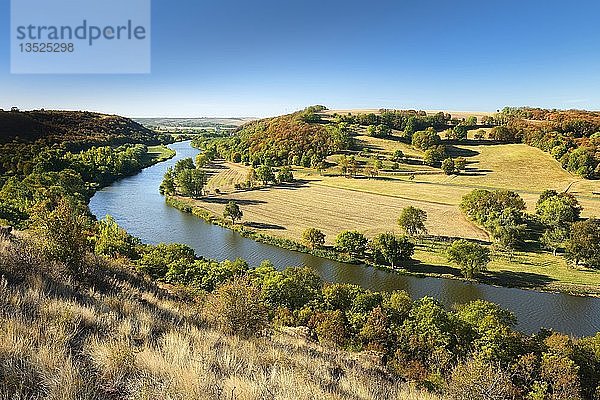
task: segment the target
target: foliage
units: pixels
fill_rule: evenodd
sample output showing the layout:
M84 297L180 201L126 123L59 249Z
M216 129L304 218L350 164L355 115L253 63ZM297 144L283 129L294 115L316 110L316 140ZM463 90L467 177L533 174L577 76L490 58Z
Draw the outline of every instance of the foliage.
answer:
M600 220L592 218L587 220L574 223L571 227L571 236L566 243L566 257L577 265L580 263L596 268L600 268Z
M428 130L415 132L412 137L412 145L417 148L425 151L437 145L441 142L441 139L435 130L430 127Z
M274 166L287 165L299 165L304 158L308 166L315 165L328 155L348 148L351 141L348 130L343 126L326 124L322 124L318 111L320 107L310 108L288 115L254 121L244 125L237 130L234 136L228 137L194 140L192 145L205 149L212 149L221 157L230 161L239 161L257 166L269 162Z
M405 236L397 236L392 233L383 233L374 237L369 244L375 262L389 265L393 268L411 259L411 258L414 253L414 245Z
M291 310L298 310L319 297L321 292L322 283L320 279L312 270L307 267L301 268L288 268L281 272L277 271L272 265L262 265L252 273L261 288L261 295L266 304L273 306L280 306L285 307Z
M96 225L97 233L94 238L94 253L113 257L124 256L133 259L137 257L137 247L141 244L140 240L129 235L123 228L119 227L117 223L112 216L108 215L102 220Z
M454 160L451 158L447 158L443 160L441 167L442 171L447 175L452 175L456 172L456 168Z
M281 168L280 169L277 174L277 183L293 182L294 178L292 170L289 166L285 166Z
M508 247L513 247L523 240L526 228L524 211L526 207L522 198L516 193L511 191L503 190L490 191L486 190L476 189L463 197L460 207L463 212L471 219L479 223L488 229L492 236L501 244Z
M59 198L55 204L48 200L40 203L36 208L33 217L33 229L36 235L40 247L44 255L50 260L64 263L71 272L77 274L83 273L80 269L83 264L83 259L87 250L87 237L86 232L90 225L90 221L80 208L67 198Z
M367 126L367 135L380 138L384 138L390 136L392 133L391 129L389 126L382 124L378 124L380 125L371 125Z
M137 262L140 269L157 279L162 278L168 273L169 269L179 263L191 264L196 259L195 254L193 249L186 245L174 243L170 244L161 243L155 246L148 246L142 253L141 257Z
M537 203L536 208L536 213L543 224L552 227L560 227L565 228L570 224L578 220L583 209L574 195L564 192L560 194L553 190L549 190L542 193Z
M438 146L433 146L425 151L424 158L423 156L423 161L425 165L432 166L438 166L443 160L447 158L446 150L445 146L441 145L436 145Z
M344 252L352 254L359 256L362 256L366 250L368 242L367 238L361 233L357 231L343 231L338 234L336 238L335 245L338 250Z
M276 181L276 177L274 171L272 167L267 165L261 165L260 167L256 169L256 178L260 181L262 181L263 185L267 186L269 182L274 182Z
M427 230L425 223L427 220L427 213L423 210L417 208L413 206L408 206L403 209L398 219L398 225L405 231L407 235L412 236L426 234Z
M235 221L240 219L243 217L243 213L240 208L238 204L234 201L229 201L224 210L223 215L224 218L231 218L233 224L235 224Z
M320 230L316 228L308 228L303 232L302 237L303 241L310 247L314 249L314 248L318 248L323 246L325 242L325 234Z
M489 249L477 243L466 241L468 240L458 240L453 242L447 251L448 260L457 264L466 278L472 279L475 274L480 273L486 270L487 265L490 261L490 254Z
M218 287L208 300L207 312L210 319L219 329L228 334L234 334L246 338L262 335L269 325L267 309L260 299L260 289L254 285L248 278L236 278L232 282L226 283Z

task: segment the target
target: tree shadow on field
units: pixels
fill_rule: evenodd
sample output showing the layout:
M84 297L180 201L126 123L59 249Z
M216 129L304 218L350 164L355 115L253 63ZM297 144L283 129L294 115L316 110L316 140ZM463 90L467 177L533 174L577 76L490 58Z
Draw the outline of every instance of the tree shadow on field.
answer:
M244 226L256 229L269 230L285 230L286 228L280 225L271 224L259 222L249 221L243 223Z
M495 272L486 272L483 283L487 283L492 284L511 287L528 288L528 289L537 288L549 285L551 283L557 280L548 276L534 273L526 272L502 271L497 271Z
M206 203L217 204L226 204L231 201L235 201L239 205L253 205L264 204L267 202L262 200L242 199L231 199L224 197L206 197L201 200Z
M481 153L470 149L460 148L453 145L448 145L450 146L446 146L447 152L449 156L454 157L465 157L465 158L478 156Z
M418 260L411 260L403 265L405 269L411 272L418 273L435 274L446 275L450 275L458 277L462 277L461 271L458 269L450 266L446 266L436 265L425 263Z
M495 171L487 169L468 168L464 171L461 171L459 175L462 176L484 176Z

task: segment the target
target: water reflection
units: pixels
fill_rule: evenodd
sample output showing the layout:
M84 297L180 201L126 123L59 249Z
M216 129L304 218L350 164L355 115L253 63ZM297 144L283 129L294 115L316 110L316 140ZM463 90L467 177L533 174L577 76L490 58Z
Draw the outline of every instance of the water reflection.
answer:
M198 151L190 147L188 141L170 145L178 153L173 159L146 169L135 176L126 178L96 193L90 203L90 209L99 219L110 213L121 226L147 243L178 242L189 244L201 256L221 260L241 257L256 267L265 259L271 260L278 267L308 265L327 281L353 283L369 289L387 291L400 289L405 290L414 298L429 296L435 297L448 306L478 299L485 299L499 304L515 313L519 322L518 328L526 332L535 332L541 327L551 328L574 335L591 335L600 330L600 299L576 297L564 294L554 294L469 283L445 279L412 277L364 267L339 263L263 244L241 237L238 233L205 223L192 215L186 214L166 205L163 198L157 191L166 169L180 159L187 157L195 157Z

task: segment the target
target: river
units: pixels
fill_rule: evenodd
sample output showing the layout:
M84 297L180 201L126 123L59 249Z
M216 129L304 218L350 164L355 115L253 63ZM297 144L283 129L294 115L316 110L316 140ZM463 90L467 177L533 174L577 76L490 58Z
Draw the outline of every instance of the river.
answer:
M179 142L169 146L177 152L174 158L145 169L135 176L127 177L97 192L90 201L90 209L99 219L108 214L112 215L118 223L130 233L147 243L174 242L184 243L194 248L198 255L216 260L243 258L256 267L263 259L269 259L278 267L306 265L312 268L326 281L357 284L370 290L385 291L400 289L405 290L414 298L432 296L449 306L477 299L484 299L498 304L514 313L518 319L517 329L527 333L537 332L541 328L549 328L576 336L593 335L600 330L600 299L493 286L448 279L408 276L380 270L336 262L255 242L227 229L206 223L200 219L168 206L158 191L165 170L184 157L195 157L198 151L190 146L188 142Z

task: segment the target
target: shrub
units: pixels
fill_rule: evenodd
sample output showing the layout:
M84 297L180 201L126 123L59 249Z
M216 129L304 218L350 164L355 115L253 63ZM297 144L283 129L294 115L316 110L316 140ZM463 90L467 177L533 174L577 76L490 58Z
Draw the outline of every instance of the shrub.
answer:
M267 309L260 299L261 295L260 289L252 284L248 278L236 278L232 282L223 284L209 297L206 308L206 311L209 321L226 334L237 335L246 338L262 335L269 326Z

